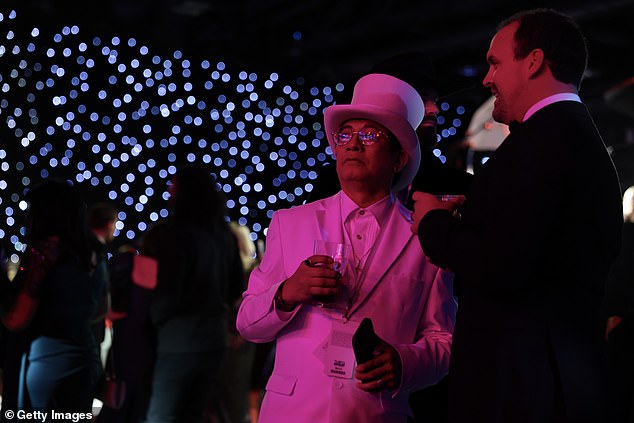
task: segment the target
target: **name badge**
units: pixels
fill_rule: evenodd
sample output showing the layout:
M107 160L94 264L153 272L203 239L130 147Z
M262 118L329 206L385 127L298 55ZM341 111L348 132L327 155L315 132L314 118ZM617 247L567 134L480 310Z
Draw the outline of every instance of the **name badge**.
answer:
M326 354L325 367L325 372L327 376L347 379L351 379L353 375L355 359L352 347L352 336L357 325L349 323L344 323L338 320L333 321Z

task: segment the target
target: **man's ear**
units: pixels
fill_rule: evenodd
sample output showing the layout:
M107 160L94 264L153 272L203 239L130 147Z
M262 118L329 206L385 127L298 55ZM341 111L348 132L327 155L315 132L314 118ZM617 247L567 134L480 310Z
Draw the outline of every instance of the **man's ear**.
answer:
M527 62L529 78L533 78L545 70L547 63L543 50L536 48L529 53L526 58Z
M401 149L398 154L394 163L394 168L393 166L394 172L395 174L400 172L405 166L407 163L408 159L408 155L405 151Z

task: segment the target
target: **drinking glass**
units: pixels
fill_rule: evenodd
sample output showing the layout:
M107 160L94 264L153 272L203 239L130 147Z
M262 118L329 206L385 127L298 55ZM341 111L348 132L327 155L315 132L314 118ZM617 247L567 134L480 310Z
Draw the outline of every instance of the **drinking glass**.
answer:
M330 256L333 260L333 269L341 274L343 285L339 295L329 295L315 296L313 304L319 307L332 308L338 308L344 305L343 301L346 297L348 283L345 270L347 266L352 250L351 246L343 243L320 240L315 240L313 252L316 255L321 255Z

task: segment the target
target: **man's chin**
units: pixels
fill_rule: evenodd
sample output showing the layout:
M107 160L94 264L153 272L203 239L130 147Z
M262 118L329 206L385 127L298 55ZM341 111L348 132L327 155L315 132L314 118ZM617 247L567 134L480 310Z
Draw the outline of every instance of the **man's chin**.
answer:
M496 122L506 124L508 125L509 121L508 120L498 106L494 106L494 108L492 112L492 117ZM497 99L496 102L497 104Z
M367 171L358 168L356 169L348 169L345 171L339 173L339 177L340 181L356 182L360 182L367 181L369 176Z

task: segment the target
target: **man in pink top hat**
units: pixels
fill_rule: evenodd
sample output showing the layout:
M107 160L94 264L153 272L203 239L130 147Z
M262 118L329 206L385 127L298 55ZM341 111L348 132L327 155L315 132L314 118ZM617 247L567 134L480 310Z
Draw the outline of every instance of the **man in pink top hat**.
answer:
M430 263L422 251L417 236L410 231L410 214L393 194L410 185L420 165L420 146L415 130L424 116L423 101L414 88L401 80L385 74L368 74L356 83L351 104L329 106L325 112L325 128L330 146L336 157L336 169L341 188L335 195L300 206L275 212L268 229L265 253L259 266L252 272L237 318L237 327L243 337L254 342L276 341L275 363L261 407L260 422L360 422L405 423L411 412L408 402L409 392L434 384L447 373L456 306L452 293L453 275ZM352 337L363 318L370 318L379 341L371 350L369 361L357 363L352 345ZM350 252L344 260L314 253L313 244L319 240L345 244ZM330 305L315 301L317 296L334 295L339 300Z

